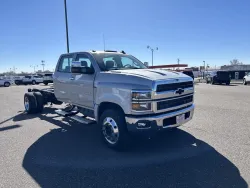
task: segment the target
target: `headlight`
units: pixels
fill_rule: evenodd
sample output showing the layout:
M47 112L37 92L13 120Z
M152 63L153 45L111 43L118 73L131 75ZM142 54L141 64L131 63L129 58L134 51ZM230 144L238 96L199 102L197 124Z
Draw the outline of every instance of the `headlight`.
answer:
M145 103L132 103L132 110L137 111L150 111L151 109L151 103L149 102Z
M151 91L132 91L132 100L150 100L151 98Z

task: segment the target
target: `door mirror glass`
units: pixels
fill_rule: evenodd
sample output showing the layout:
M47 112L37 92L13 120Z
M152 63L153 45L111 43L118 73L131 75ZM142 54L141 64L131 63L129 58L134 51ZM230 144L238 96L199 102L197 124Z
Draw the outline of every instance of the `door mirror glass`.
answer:
M91 67L82 66L82 62L78 61L74 61L73 63L72 61L71 68L71 73L86 74L93 74L94 72L93 68Z

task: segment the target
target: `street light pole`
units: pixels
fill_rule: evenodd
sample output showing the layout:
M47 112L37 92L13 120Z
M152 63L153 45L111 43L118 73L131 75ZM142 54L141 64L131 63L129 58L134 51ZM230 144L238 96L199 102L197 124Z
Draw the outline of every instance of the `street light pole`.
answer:
M66 0L64 0L65 15L66 31L66 35L67 47L67 53L69 53L69 45L68 32L68 26L67 13L67 5Z
M43 73L44 71L45 61L43 60L42 59L41 64L43 67Z
M178 65L178 69L179 71L179 66L180 60L178 57L177 61Z
M151 50L152 54L152 65L153 67L153 62L154 54L154 50L158 50L158 47L154 48L156 49L150 47L148 44L147 48Z
M204 68L203 79L205 79L205 72L206 70L205 65L205 61L203 61L204 65Z

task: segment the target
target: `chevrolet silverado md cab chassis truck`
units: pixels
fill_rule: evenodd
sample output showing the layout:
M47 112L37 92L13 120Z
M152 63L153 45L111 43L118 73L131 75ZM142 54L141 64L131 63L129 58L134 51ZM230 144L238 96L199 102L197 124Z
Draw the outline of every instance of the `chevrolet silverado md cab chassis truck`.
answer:
M100 128L104 142L110 147L116 149L124 147L130 140L131 133L155 133L162 130L175 128L191 120L194 112L193 95L194 97L194 84L192 78L182 73L163 70L149 69L135 57L128 55L124 52L108 51L92 51L88 52L80 52L64 54L60 56L53 77L54 87L40 90L36 89L29 89L24 96L24 105L27 113L41 113L45 104L60 104L65 103L71 105L64 109L55 111L61 115L73 119L84 124L93 124L97 123Z

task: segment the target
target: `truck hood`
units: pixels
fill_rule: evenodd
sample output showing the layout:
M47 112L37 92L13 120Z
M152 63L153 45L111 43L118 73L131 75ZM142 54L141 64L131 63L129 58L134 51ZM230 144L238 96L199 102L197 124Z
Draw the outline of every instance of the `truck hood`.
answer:
M190 77L182 73L178 72L170 71L159 69L129 69L127 70L111 70L108 72L113 73L122 74L126 75L137 76L143 78L145 78L151 80L162 80L172 78L170 79L179 78L188 78Z

